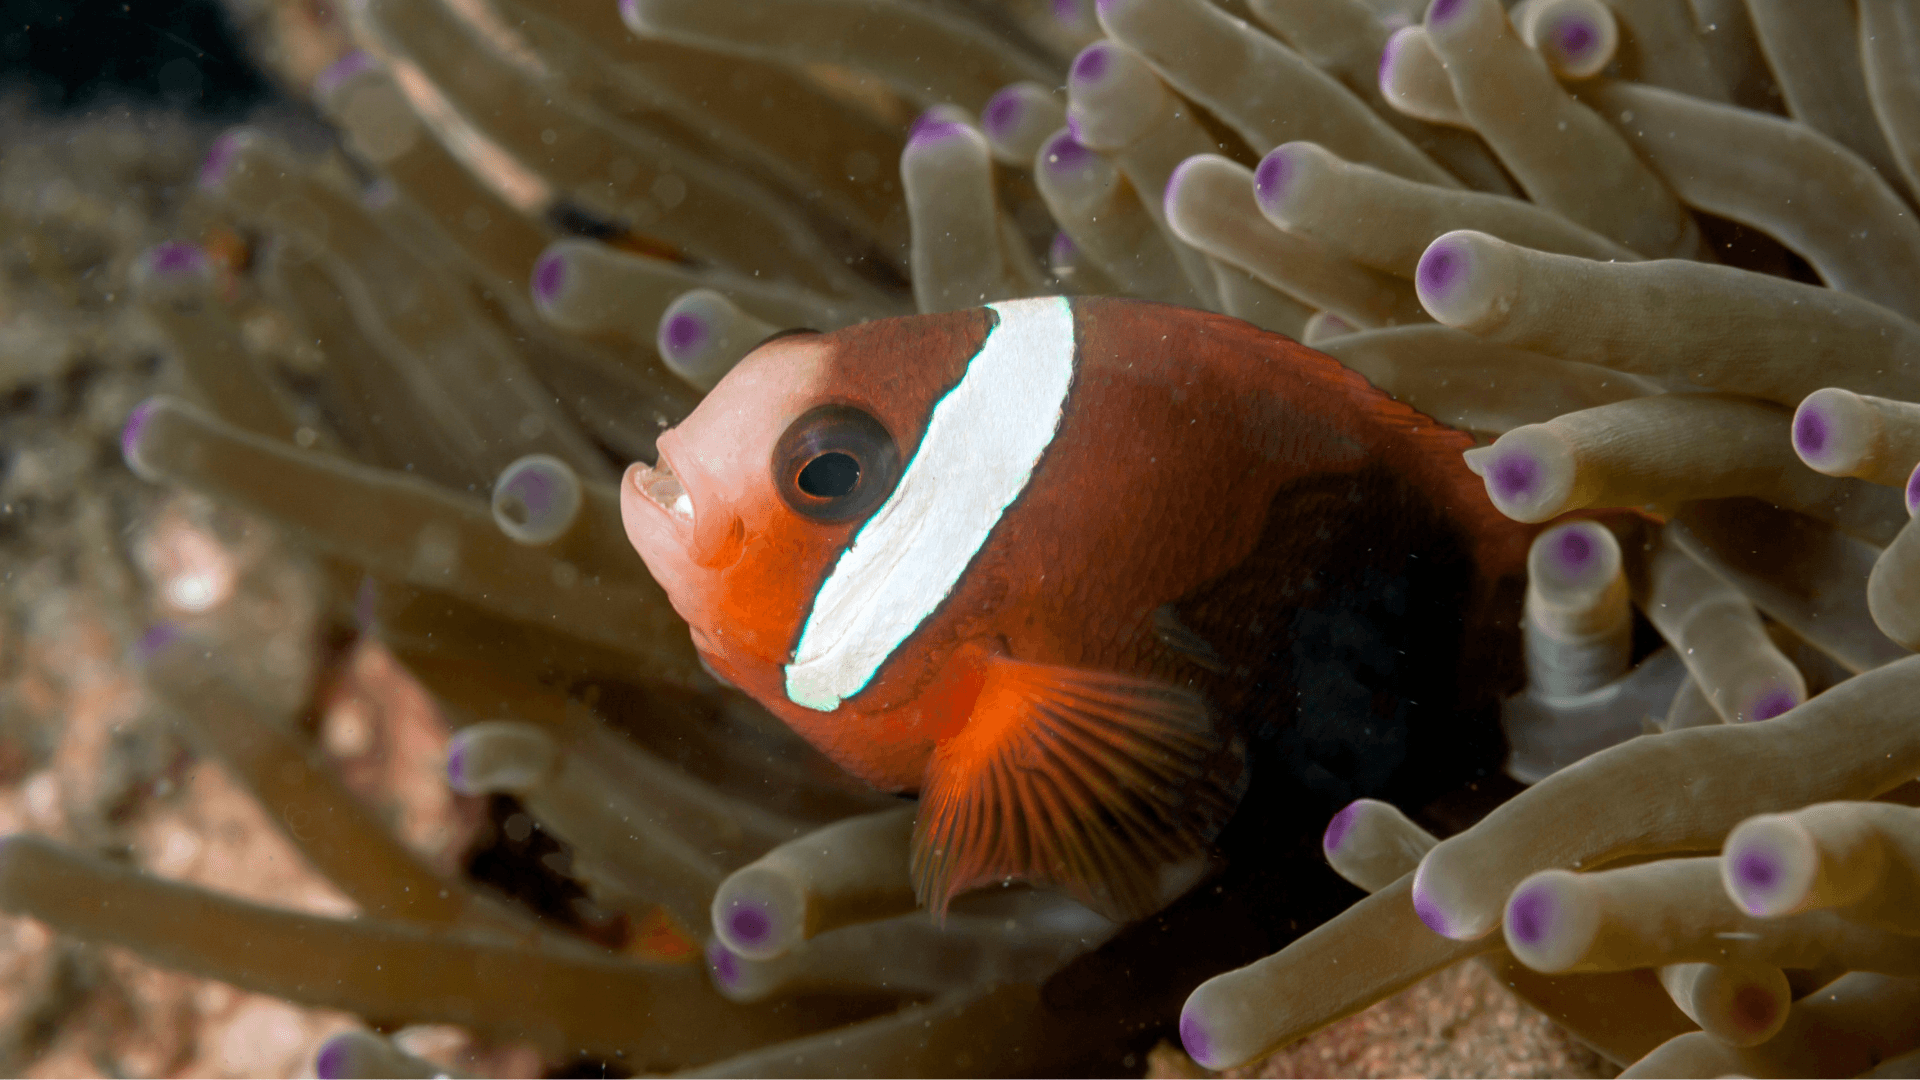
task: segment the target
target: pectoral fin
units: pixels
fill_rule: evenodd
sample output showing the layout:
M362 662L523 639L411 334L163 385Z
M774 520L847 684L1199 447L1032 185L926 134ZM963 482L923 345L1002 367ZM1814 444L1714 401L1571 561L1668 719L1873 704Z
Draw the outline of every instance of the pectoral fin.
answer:
M966 727L938 748L929 767L913 839L912 870L919 899L940 916L953 896L981 885L1016 879L1059 888L1101 913L1123 922L1155 911L1189 885L1204 862L1207 845L1230 815L1240 793L1243 768L1202 697L1191 691L1127 675L1030 663L995 656Z

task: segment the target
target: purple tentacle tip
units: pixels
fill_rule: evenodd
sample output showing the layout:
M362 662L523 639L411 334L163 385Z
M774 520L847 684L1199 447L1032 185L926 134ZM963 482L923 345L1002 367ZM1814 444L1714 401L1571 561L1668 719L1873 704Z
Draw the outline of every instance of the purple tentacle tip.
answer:
M1078 254L1079 249L1070 236L1063 231L1057 231L1050 246L1049 259L1055 266L1070 265Z
M1103 78L1109 68L1111 57L1110 46L1103 42L1096 42L1082 50L1073 62L1070 76L1073 81L1084 83L1096 82ZM1104 0L1101 6L1102 13L1107 9Z
M1524 945L1539 945L1548 935L1553 923L1554 903L1548 889L1541 887L1523 890L1512 898L1508 911L1508 926L1513 937Z
M1212 1059L1209 1033L1195 1011L1190 1006L1183 1010L1179 1023L1179 1033L1183 1047L1190 1057L1204 1066L1211 1066Z
M1553 29L1553 39L1563 54L1570 57L1577 57L1592 49L1600 40L1599 30L1585 19L1569 17L1560 21Z
M619 0L618 7L624 21L631 25L637 21L639 16L638 5L638 0Z
M1070 135L1056 135L1053 140L1046 145L1046 163L1062 173L1077 169L1092 159L1092 150L1087 150L1077 139Z
M1795 448L1803 454L1816 457L1824 451L1831 434L1829 420L1817 407L1802 407L1795 418L1793 426L1793 437Z
M136 457L141 437L158 403L158 399L150 398L135 407L129 415L122 432L121 443L123 458L130 462Z
M1770 852L1756 848L1750 848L1734 856L1733 875L1739 891L1741 904L1751 913L1758 913L1765 908L1760 902L1761 896L1775 887L1783 875L1781 866Z
M1161 196L1163 206L1166 213L1171 213L1178 196L1178 191L1182 187L1188 164L1197 159L1190 158L1175 168L1168 178Z
M1083 145L1069 133L1055 136L1048 144L1045 151L1048 164L1054 171L1065 172L1074 170L1088 163L1092 158L1092 152Z
M672 316L667 322L664 338L668 351L676 357L681 357L705 343L711 331L705 320L690 312L680 312Z
M467 750L467 741L457 737L450 741L445 769L448 785L457 792L466 792L465 761Z
M1110 14L1120 0L1096 0L1096 9L1099 14L1103 15Z
M953 124L952 114L939 106L922 111L910 122L908 130L909 143L918 139L923 131L928 128Z
M205 254L198 245L187 241L167 241L153 248L148 255L148 266L157 274L169 276L197 272L206 265Z
M984 129L994 137L1003 137L1017 124L1024 110L1024 100L1020 91L1012 86L1001 90L990 99L983 110L981 118Z
M1399 49L1400 36L1397 32L1389 37L1382 51L1377 72L1377 80L1384 84L1393 65Z
M375 67L374 57L362 50L352 50L321 72L315 79L313 90L316 96L325 97L354 77Z
M1500 499L1511 501L1531 494L1540 480L1540 463L1530 454L1517 453L1503 456L1495 462L1488 474L1489 486L1493 494Z
M520 499L530 514L536 517L546 514L554 504L554 485L550 477L534 469L527 469L514 476L507 486L507 492Z
M241 143L243 135L242 131L229 131L214 139L198 175L198 184L205 190L219 187Z
M772 929L772 921L766 910L758 904L736 902L735 909L728 915L728 929L735 939L747 945L754 945L764 941Z
M1052 12L1057 21L1064 24L1069 24L1077 22L1080 16L1080 6L1078 0L1052 0Z
M327 1040L316 1054L315 1073L319 1080L342 1080L352 1073L352 1042L345 1036L336 1036Z
M136 649L141 662L150 661L163 651L180 636L179 628L171 623L162 622L154 625L147 629L137 644Z
M1263 205L1270 205L1282 199L1290 182L1293 167L1285 148L1281 147L1271 152L1262 159L1255 172L1254 185L1256 196Z
M1910 515L1920 511L1920 466L1916 466L1915 470L1910 476L1906 487L1905 496L1906 505Z
M966 125L942 118L936 115L924 115L911 127L908 144L909 148L927 146L962 134L967 130Z
M1559 536L1554 552L1565 572L1576 573L1586 568L1595 554L1595 546L1591 538L1579 529L1568 529Z
M1458 14L1460 10L1466 6L1465 0L1433 0L1427 13L1427 19L1430 24L1448 21Z
M1755 721L1768 720L1779 716L1796 707L1799 703L1797 696L1791 689L1781 687L1771 691L1753 705L1751 719Z
M1359 817L1360 802L1356 800L1335 814L1330 821L1323 836L1323 852L1330 855L1341 847L1346 837Z
M568 275L565 259L561 254L550 252L543 255L537 260L533 275L532 285L535 298L542 303L552 303L564 286Z
M1417 878L1413 890L1413 902L1416 914L1424 924L1436 933L1445 936L1449 936L1450 922L1438 901L1428 896L1421 887L1421 883Z
M1436 297L1442 297L1466 275L1467 261L1465 252L1456 245L1435 243L1428 247L1419 261L1416 272L1417 285L1421 292Z
M715 982L723 988L730 989L737 983L740 973L738 960L734 953L716 938L708 944L706 955L710 972Z

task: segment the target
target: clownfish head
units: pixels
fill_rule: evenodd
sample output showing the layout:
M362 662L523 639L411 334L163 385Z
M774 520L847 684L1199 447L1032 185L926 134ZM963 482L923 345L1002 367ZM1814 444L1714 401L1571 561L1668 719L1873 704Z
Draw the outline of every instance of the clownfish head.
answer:
M697 650L712 673L753 696L850 771L882 787L913 788L932 742L890 738L876 717L911 703L937 664L908 655L888 657L887 672L854 704L808 692L793 674L797 651L826 584L866 525L893 495L918 448L935 404L965 372L995 322L990 311L974 310L873 322L826 334L801 332L771 338L740 362L682 423L659 437L657 465L631 465L621 484L621 506L627 536L690 629Z

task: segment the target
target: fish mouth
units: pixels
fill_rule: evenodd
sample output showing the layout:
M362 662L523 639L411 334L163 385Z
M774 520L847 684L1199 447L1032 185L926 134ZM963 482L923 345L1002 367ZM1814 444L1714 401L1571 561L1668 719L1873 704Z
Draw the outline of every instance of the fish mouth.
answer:
M691 526L695 519L694 505L682 479L678 476L665 452L658 453L658 464L650 468L643 465L635 465L631 474L632 482L637 491L649 502L675 521Z

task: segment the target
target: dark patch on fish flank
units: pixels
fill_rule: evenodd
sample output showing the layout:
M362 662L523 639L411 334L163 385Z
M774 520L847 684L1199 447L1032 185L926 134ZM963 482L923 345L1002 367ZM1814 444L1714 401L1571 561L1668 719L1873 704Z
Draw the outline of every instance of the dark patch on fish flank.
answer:
M1200 980L1273 953L1359 899L1359 892L1333 875L1320 849L1321 836L1331 815L1356 796L1378 797L1412 812L1495 776L1505 747L1498 725L1497 698L1517 688L1519 641L1511 616L1470 626L1466 618L1478 583L1470 538L1449 512L1381 464L1350 473L1322 474L1288 484L1273 500L1258 548L1244 563L1175 604L1181 623L1220 651L1228 673L1201 672L1197 680L1247 738L1251 788L1214 845L1225 866L1217 876L1048 980L1044 1000L1063 1018L1129 1019L1157 1032ZM1501 612L1518 609L1519 591L1503 588Z
M1181 623L1218 650L1231 674L1201 677L1215 703L1248 740L1252 789L1219 841L1229 860L1267 861L1274 836L1298 832L1316 839L1329 816L1354 797L1376 797L1414 808L1476 773L1496 766L1504 749L1497 723L1497 699L1516 688L1510 666L1469 663L1469 657L1520 652L1513 627L1468 626L1466 619L1477 584L1471 539L1451 515L1406 479L1377 462L1355 472L1323 473L1290 483L1275 494L1256 551L1238 567L1175 604Z

